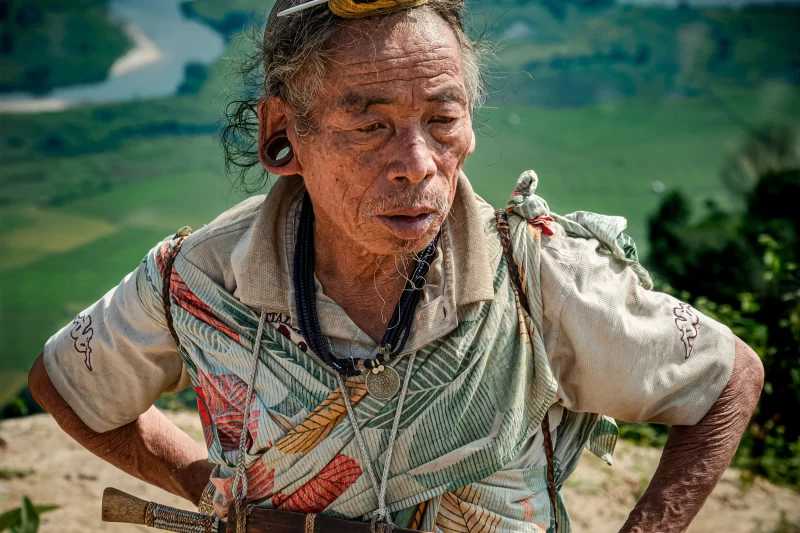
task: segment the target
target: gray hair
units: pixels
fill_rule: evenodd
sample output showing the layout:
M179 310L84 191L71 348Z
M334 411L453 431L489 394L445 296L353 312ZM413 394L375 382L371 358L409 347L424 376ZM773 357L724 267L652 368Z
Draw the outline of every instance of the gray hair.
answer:
M226 123L222 128L221 139L228 171L233 171L245 192L252 192L262 187L266 173L249 182L246 175L251 167L258 167L258 124L256 113L258 103L264 96L281 98L288 106L296 119L295 127L298 134L303 135L314 129L313 118L314 106L323 87L323 78L334 50L334 37L337 31L353 22L336 16L324 4L286 17L271 17L262 38L250 40L255 45L238 70L245 79L245 95L228 103L225 114ZM462 21L464 7L463 0L429 0L425 5L371 18L379 25L391 24L410 18L411 14L428 12L440 16L452 30L460 46L463 76L471 111L481 106L484 99L483 72L483 46L481 41L471 39L465 32Z

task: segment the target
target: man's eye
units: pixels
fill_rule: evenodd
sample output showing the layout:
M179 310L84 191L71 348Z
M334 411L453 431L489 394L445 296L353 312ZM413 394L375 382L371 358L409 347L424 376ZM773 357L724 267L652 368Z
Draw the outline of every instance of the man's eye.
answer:
M456 121L458 119L455 117L439 116L435 116L431 118L430 122L438 124L450 124Z
M384 126L380 123L372 123L357 129L359 130L357 131L366 132L373 132L378 130L382 128Z

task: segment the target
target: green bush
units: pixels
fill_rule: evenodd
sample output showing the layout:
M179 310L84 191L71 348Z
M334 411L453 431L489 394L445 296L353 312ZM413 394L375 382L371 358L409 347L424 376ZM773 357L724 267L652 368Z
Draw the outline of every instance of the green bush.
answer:
M734 333L757 352L765 368L764 390L749 429L742 438L734 464L772 481L800 487L800 419L796 415L800 405L800 231L800 213L795 204L800 195L800 161L787 149L798 145L786 128L769 127L754 133L734 159L744 169L736 176L729 165L724 171L725 182L740 208L723 211L714 204L708 204L705 215L699 218L693 216L691 202L679 192L668 194L650 221L651 256L648 265L659 283L658 288L694 305L697 309L729 326ZM779 134L790 138L773 139ZM671 287L681 287L682 293Z
M7 530L11 533L37 533L39 525L39 515L59 508L58 506L52 505L34 505L27 496L23 496L21 506L6 512L0 515L0 533Z

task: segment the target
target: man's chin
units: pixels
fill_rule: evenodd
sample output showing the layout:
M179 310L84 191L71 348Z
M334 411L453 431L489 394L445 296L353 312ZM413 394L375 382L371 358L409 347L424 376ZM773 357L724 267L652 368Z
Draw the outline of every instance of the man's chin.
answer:
M408 233L403 231L392 231L391 226L384 223L376 217L360 227L359 237L364 248L374 255L408 255L420 252L428 246L440 230L443 221L438 217L425 227L425 231L421 232Z
M386 241L388 246L395 255L408 255L421 252L432 242L440 228L440 224L437 223L421 236L415 239L403 239L393 234L387 237Z

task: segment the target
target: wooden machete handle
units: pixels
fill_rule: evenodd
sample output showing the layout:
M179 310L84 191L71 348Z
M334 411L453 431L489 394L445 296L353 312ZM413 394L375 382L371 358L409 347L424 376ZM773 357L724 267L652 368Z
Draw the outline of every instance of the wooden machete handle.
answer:
M104 490L102 501L102 521L128 523L148 526L169 531L187 531L186 527L191 526L191 531L200 531L210 533L224 533L225 529L224 524L210 516L202 514L178 509L146 501L114 488L109 487Z
M108 522L118 522L145 525L145 512L149 502L114 488L109 487L104 490L102 500L102 520Z

